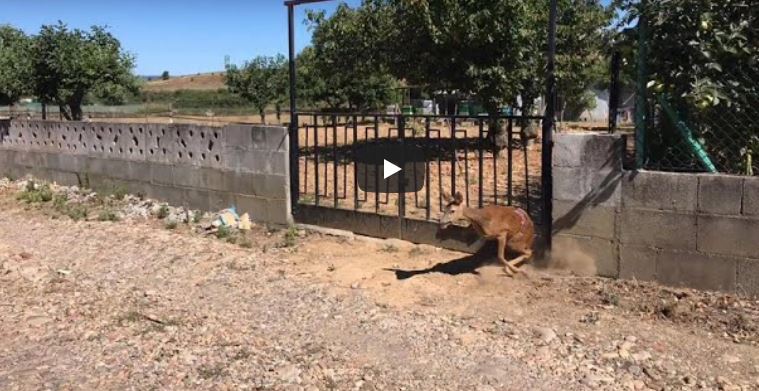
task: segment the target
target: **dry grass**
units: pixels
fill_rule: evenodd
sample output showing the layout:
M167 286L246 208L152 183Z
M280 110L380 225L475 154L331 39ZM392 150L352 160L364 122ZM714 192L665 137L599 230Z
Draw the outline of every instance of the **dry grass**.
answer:
M161 92L183 90L216 90L225 88L224 79L224 72L214 72L203 74L172 77L168 80L155 80L147 82L143 87L143 91L156 92Z

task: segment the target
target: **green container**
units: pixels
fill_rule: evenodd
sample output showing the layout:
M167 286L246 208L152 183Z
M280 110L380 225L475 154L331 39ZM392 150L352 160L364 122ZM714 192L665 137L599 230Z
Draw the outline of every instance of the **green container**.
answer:
M458 104L458 115L460 115L465 116L470 115L470 103L466 101L463 101Z
M402 107L402 111L401 111L403 115L412 115L414 114L414 110L413 106L407 105L406 105Z

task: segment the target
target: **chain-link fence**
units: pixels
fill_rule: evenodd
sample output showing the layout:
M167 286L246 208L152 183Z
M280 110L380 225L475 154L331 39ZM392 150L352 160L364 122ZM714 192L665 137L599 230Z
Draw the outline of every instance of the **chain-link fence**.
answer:
M712 94L695 99L691 96L672 93L656 85L650 86L654 91L648 99L649 117L646 129L644 166L649 169L670 171L709 172L744 175L759 175L759 70L747 67L725 75L715 83L718 87Z

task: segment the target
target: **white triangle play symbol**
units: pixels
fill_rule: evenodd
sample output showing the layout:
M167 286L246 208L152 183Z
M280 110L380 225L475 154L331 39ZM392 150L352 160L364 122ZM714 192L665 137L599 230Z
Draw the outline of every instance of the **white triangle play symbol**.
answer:
M383 160L383 179L386 179L391 176L400 171L401 171L401 168L394 164L384 159Z

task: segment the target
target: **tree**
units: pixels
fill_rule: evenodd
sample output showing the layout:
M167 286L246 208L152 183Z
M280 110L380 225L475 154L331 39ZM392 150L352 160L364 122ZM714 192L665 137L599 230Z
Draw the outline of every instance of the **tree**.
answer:
M613 8L603 6L599 0L558 0L556 73L558 109L561 120L575 117L585 110L591 108L595 101L589 89L608 80L608 31L613 15ZM529 5L530 25L534 27L530 33L532 37L528 41L527 77L522 81L522 94L523 112L532 113L534 100L543 93L546 80L545 69L549 16L549 0L530 0Z
M320 94L315 98L325 103L333 110L346 104L350 110L356 109L362 111L376 110L391 98L391 88L395 82L389 72L386 62L377 59L376 54L383 43L381 37L377 32L377 17L368 6L370 2L358 9L353 9L345 4L339 5L334 14L327 18L323 12L308 12L307 17L313 31L312 42L313 47L312 68L315 77L321 79L328 88L312 91Z
M31 93L32 74L31 49L31 41L29 37L21 31L10 26L0 26L0 105L13 105L23 96Z
M632 25L643 14L648 21L646 67L648 71L647 87L650 95L665 95L671 105L694 133L720 170L735 172L751 172L748 162L759 160L759 121L754 114L759 106L759 29L759 15L752 0L647 0L645 9L638 0L620 0L615 3L626 17L619 23L624 26ZM647 157L653 163L676 159L680 161L693 160L689 155L675 155L683 139L671 119L657 122L656 132L648 132ZM637 30L640 26L619 37L629 64L636 64Z
M42 102L59 105L62 115L69 120L81 120L83 103L88 95L94 93L103 98L119 101L127 92L134 93L137 89L136 79L132 73L135 61L131 55L122 50L120 42L103 27L95 26L87 32L77 29L71 30L61 22L56 25L48 25L42 26L40 33L34 37L32 54L34 77L34 92Z
M161 76L162 81L163 80L169 80L170 78L170 74L168 70L164 70Z
M270 104L275 103L281 94L281 75L285 63L285 59L281 54L275 57L259 56L246 63L240 68L233 64L228 66L226 72L226 83L230 91L239 95L254 105L259 112L262 122L265 123L265 110Z

